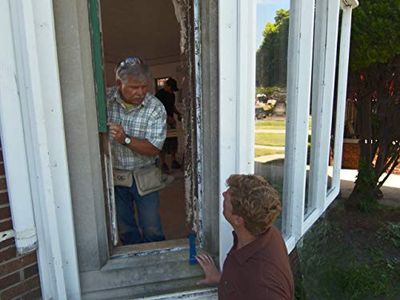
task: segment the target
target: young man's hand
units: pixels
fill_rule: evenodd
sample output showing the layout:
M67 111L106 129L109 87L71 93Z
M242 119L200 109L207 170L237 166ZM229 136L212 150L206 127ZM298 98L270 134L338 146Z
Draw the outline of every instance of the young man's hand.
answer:
M218 284L220 280L221 276L220 272L217 268L211 256L207 254L200 254L196 256L196 259L203 270L205 274L205 278L197 283L198 284L205 284L209 285Z

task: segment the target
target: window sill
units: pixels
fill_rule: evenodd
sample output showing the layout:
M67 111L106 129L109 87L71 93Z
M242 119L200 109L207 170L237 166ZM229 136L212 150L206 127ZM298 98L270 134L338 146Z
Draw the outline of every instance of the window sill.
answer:
M189 248L187 239L179 239L177 240L173 240L158 242L116 247L107 263L101 268L101 271L109 271L121 269L134 268L142 266L148 266L158 264L163 264L173 262L188 262L189 258Z

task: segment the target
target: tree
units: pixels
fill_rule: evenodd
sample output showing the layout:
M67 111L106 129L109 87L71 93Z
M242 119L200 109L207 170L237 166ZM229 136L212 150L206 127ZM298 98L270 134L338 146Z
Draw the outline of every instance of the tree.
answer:
M357 111L358 132L360 152L358 175L352 192L349 198L349 204L368 211L377 204L377 200L381 195L380 188L399 162L400 154L400 70L400 0L361 0L359 8L354 10L353 17L348 93L355 103ZM388 173L381 181L380 178L384 173Z
M287 55L288 43L289 17L289 11L284 9L276 10L275 23L268 22L265 26L263 33L264 38L262 43L256 54L256 87L286 86Z

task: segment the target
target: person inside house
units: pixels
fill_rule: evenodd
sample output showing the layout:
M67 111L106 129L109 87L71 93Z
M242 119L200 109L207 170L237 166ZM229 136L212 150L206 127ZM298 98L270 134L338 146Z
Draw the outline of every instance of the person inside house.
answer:
M281 210L278 192L263 178L255 175L232 175L227 180L228 189L223 193L223 214L225 218L233 227L233 245L223 265L222 273L217 269L211 256L205 253L199 254L196 258L205 274L205 278L198 284L218 284L218 298L222 300L227 299L231 300L240 299L268 299L272 300L285 299L294 299L294 284L286 247L280 232L273 224Z
M178 91L177 83L175 79L169 78L165 83L162 89L157 92L155 96L162 102L166 110L167 114L167 129L176 129L176 124L175 113L180 121L182 116L175 106L175 96L174 92ZM177 160L176 155L178 147L178 140L176 136L174 137L167 137L162 150L160 154L160 161L161 167L164 173L170 173L170 169L166 162L165 158L166 154L170 154L172 158L171 168L180 169L181 167L180 163Z
M164 142L166 135L166 114L163 104L155 97L148 93L149 85L153 79L148 66L138 57L128 57L119 63L116 68L116 85L107 92L107 109L109 133L113 159L114 172L118 171L118 176L114 176L114 184L117 216L120 239L123 244L131 244L160 241L165 239L159 213L159 192L155 191L143 196L139 194L138 187L135 179L132 175L136 170L154 166ZM135 212L137 216L136 221Z

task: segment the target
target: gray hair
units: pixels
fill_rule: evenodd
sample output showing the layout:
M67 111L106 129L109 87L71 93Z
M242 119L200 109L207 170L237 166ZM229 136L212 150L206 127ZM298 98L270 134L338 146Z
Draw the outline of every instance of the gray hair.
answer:
M151 82L152 80L152 75L148 66L141 62L139 63L120 63L115 72L116 74L116 79L118 79L124 82L125 82L130 78L140 81L147 81Z

